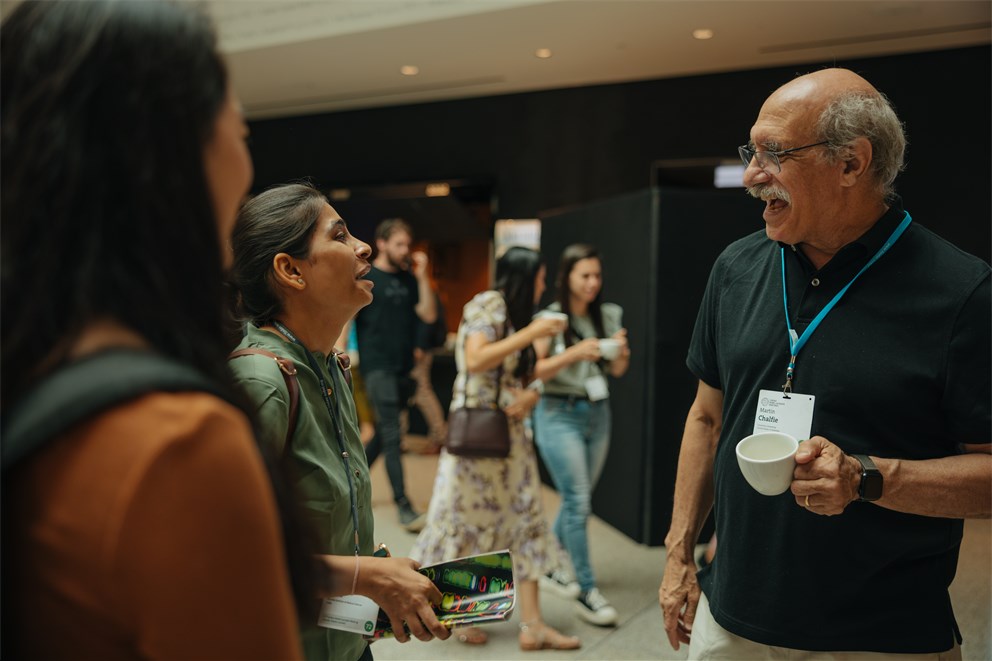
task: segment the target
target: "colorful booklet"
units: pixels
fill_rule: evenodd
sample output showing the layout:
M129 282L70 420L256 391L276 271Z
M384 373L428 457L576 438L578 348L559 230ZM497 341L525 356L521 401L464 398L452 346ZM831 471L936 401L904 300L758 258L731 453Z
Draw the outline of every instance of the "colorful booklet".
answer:
M508 620L516 603L511 554L507 549L491 553L455 559L430 566L421 567L419 571L435 583L442 595L441 605L434 608L438 619L445 627L471 626ZM338 600L341 606L359 601L375 608L360 615L354 610L350 611L357 617L342 617L327 607L322 611L320 625L363 634L369 641L394 636L388 616L371 601L363 597L352 595ZM377 610L374 625L371 619Z

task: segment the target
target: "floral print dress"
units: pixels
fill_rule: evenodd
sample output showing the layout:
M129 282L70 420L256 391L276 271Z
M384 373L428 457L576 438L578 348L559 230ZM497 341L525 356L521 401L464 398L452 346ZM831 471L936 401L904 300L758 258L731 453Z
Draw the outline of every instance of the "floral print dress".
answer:
M532 440L522 421L509 419L510 453L506 459L470 458L452 455L442 448L425 526L414 544L410 557L426 565L469 555L507 549L513 553L515 581L536 580L554 565L555 550L543 512L538 468ZM457 375L450 409L490 404L496 395L498 368L484 373L468 374L465 368L464 348L467 336L482 332L489 341L495 341L513 332L502 295L495 290L477 294L465 307L457 338L456 353ZM525 385L513 374L520 355L515 353L503 359L499 405L505 407L513 401L512 389Z

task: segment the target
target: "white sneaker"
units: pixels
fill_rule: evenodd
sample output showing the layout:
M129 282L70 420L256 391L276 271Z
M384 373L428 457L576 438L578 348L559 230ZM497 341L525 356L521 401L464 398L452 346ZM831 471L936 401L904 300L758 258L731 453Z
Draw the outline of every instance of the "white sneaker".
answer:
M616 626L618 618L618 614L616 610L595 587L586 593L579 596L576 605L576 611L580 618L592 624L602 626Z
M540 585L554 592L560 596L567 599L574 599L578 597L581 591L579 584L573 576L564 569L557 569L540 577Z

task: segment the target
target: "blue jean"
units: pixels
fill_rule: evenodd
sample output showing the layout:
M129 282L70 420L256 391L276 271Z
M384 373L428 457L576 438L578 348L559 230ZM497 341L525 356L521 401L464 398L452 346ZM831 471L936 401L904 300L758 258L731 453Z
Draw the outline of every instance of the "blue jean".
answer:
M546 396L541 399L535 411L535 441L545 465L561 497L561 505L553 527L556 536L570 556L581 589L585 592L595 587L595 577L590 564L587 531L587 522L591 509L591 496L604 467L609 447L611 424L611 413L608 399L595 402L584 400L571 400Z
M367 462L370 468L381 452L384 456L386 469L393 493L394 501L399 505L408 504L405 489L403 469L401 461L401 433L399 416L402 409L408 408L408 401L413 391L412 380L408 377L384 371L374 371L363 375L367 395L375 413L375 434L365 447Z

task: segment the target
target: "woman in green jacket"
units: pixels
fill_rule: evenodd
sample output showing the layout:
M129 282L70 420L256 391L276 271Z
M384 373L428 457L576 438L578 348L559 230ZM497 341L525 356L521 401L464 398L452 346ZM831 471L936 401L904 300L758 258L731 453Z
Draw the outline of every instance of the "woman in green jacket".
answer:
M290 420L290 395L278 362L264 355L251 355L230 361L236 378L257 407L261 441L283 457L334 580L334 595L360 594L372 599L388 614L399 642L409 640L403 625L418 639L447 638L451 633L437 621L432 605L440 602L441 594L431 581L416 571L418 564L407 558L373 558L373 521L369 473L359 435L355 406L347 378L347 366L332 346L347 321L372 300L372 282L363 277L369 272L370 247L350 234L345 223L320 192L307 184L278 185L249 200L241 209L232 237L234 260L232 276L246 333L238 349L259 349L292 361L299 387L298 406L294 421ZM312 659L368 659L372 657L361 634L315 627L302 632L305 655ZM286 438L292 424L292 438Z

